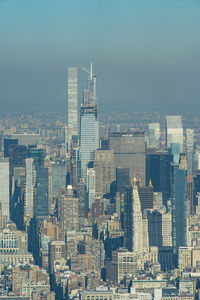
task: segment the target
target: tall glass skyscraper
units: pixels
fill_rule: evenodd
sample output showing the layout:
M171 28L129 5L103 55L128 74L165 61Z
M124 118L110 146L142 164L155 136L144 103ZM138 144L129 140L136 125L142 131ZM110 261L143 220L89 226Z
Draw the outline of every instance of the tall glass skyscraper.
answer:
M81 169L82 177L84 177L87 169L88 164L90 161L94 161L94 151L98 149L99 147L99 123L97 115L97 108L93 107L86 107L82 106L81 109L81 117L80 138L80 149Z
M45 217L49 215L48 195L48 168L39 167L37 168L36 181L35 197L34 214L35 218Z
M84 91L84 95L83 104L81 105L80 118L80 151L81 169L81 173L82 177L85 177L87 168L90 161L94 161L94 151L99 148L99 128L98 111L96 95L96 76L92 74L92 69L90 75L88 78L88 89Z
M68 130L68 151L70 151L71 141L72 143L72 138L75 134L76 137L78 134L78 71L77 67L69 67L68 70L68 112L67 116L68 116L67 120Z
M187 244L187 220L188 216L187 201L187 170L184 168L180 166L176 165L172 165L172 177L171 175L172 183L171 181L172 187L172 233L173 251L175 255L178 251L178 248L182 246L186 246Z

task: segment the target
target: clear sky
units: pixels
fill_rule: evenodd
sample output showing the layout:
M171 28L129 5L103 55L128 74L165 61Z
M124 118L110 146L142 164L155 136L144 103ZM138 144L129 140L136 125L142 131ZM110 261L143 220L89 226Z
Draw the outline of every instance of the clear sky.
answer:
M29 111L33 110L40 111L63 111L66 107L66 97L67 93L66 76L67 67L81 64L87 67L92 59L98 77L97 88L101 110L105 111L120 110L125 112L158 110L166 113L177 112L183 112L200 113L200 0L0 0L0 97L1 111ZM80 77L82 87L86 78L81 71Z

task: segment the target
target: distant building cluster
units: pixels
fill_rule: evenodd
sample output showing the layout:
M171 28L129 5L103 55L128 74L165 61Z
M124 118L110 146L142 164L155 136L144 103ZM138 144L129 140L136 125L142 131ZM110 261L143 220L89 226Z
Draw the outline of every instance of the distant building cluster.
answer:
M128 118L122 120L116 113L114 119L100 119L96 85L97 77L91 64L90 69L81 66L68 68L67 90L68 94L66 119L52 119L52 115L16 115L0 119L0 299L83 300L184 300L200 299L200 139L196 121L187 126L180 115L169 115L162 119L158 114L156 120L150 115L130 122ZM79 95L79 80L78 75L81 70L88 73L87 87L83 92L83 97Z

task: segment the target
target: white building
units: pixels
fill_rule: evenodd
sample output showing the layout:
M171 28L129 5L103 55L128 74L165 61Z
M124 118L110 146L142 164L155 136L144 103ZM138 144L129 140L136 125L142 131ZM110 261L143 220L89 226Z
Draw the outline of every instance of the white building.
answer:
M69 67L68 70L68 112L67 116L68 124L67 122L68 128L68 151L70 151L70 147L72 140L72 136L74 135L78 135L78 71L77 67Z
M8 222L10 217L9 212L9 159L7 158L0 158L0 197L1 213L0 228L5 227L6 223Z
M179 115L175 116L166 116L166 133L167 149L169 149L171 148L171 144L176 143L178 143L180 146L180 152L183 152L183 134L182 117Z
M148 126L148 146L150 147L154 147L158 149L160 148L160 124L158 123L150 123Z

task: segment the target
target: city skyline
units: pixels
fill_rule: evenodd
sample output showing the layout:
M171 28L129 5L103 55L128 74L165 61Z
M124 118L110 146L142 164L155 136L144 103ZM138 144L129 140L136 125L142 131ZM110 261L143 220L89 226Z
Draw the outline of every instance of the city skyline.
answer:
M199 59L200 41L198 29L200 24L200 6L199 1L193 0L189 2L185 0L181 2L177 0L164 3L157 0L143 1L132 1L128 0L108 1L69 1L59 0L56 4L52 1L42 1L6 0L0 2L0 32L1 42L0 65L0 101L2 111L62 111L66 109L67 87L67 67L81 65L88 66L91 60L94 61L95 71L98 75L98 92L101 111L119 111L126 112L131 111L154 111L198 114L199 86ZM81 72L80 82L84 85L86 74ZM80 93L79 101L83 98Z

